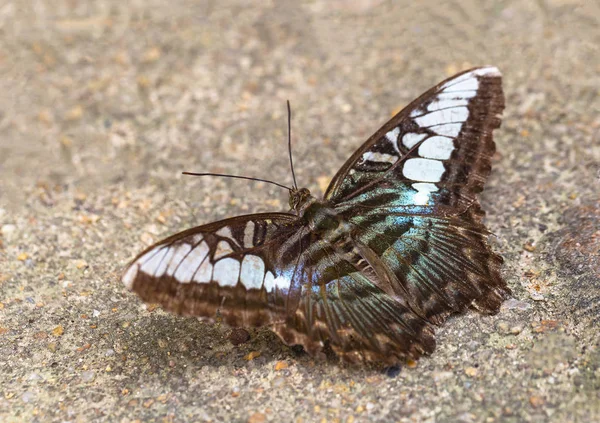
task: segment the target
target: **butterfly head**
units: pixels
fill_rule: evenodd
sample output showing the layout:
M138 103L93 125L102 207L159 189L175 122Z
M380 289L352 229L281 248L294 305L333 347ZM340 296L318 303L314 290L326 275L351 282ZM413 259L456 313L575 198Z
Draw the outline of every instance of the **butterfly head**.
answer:
M312 197L310 191L306 188L299 188L301 189L292 188L289 192L289 205L292 210L299 211Z

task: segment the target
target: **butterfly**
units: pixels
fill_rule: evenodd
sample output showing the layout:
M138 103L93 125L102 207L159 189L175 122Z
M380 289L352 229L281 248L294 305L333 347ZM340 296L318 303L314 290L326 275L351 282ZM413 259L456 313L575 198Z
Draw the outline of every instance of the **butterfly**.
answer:
M218 313L229 326L270 327L287 345L302 345L311 356L320 353L326 345L345 361L394 363L432 353L435 347L434 330L451 315L472 308L486 314L495 314L510 291L500 274L502 258L489 247L478 196L491 169L491 158L496 149L491 132L500 126L504 102L501 75L496 67L481 67L462 72L436 85L405 107L371 137L348 159L332 180L322 199L314 197L306 188L289 188L290 212L261 213L238 216L189 229L162 240L139 254L126 268L121 281L145 302L156 303L176 314L213 319Z

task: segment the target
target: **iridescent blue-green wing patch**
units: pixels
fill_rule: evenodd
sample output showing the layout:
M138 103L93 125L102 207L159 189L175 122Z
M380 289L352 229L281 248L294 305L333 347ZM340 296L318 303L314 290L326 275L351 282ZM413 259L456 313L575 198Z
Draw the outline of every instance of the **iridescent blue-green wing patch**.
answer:
M448 315L473 307L485 313L496 313L509 291L500 274L501 257L493 252L487 242L488 232L480 221L480 207L475 203L463 214L446 216L379 213L375 210L366 215L347 217L354 226L353 236L363 255L393 295L402 297L414 312L431 323L441 324Z
M314 233L307 233L301 243L304 247L298 266L303 282L302 291L295 309L287 315L285 321L270 326L286 343L303 345L308 354L314 355L323 349L326 344L339 356L349 362L371 361L392 364L407 358L415 359L434 350L435 342L431 325L414 311L403 297L395 295L381 284L376 273L353 247L350 239L325 239Z

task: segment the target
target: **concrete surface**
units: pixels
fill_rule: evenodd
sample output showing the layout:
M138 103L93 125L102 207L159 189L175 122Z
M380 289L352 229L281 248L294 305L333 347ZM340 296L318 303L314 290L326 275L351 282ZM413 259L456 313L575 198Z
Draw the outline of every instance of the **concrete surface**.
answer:
M595 1L387 1L367 0L261 1L4 1L0 5L0 420L6 422L156 421L315 422L600 422L600 51L600 4ZM244 212L285 209L287 193L270 186L239 181L181 177L180 171L219 171L261 176L289 184L285 135L285 99L292 100L295 161L299 182L318 193L346 158L397 109L440 80L466 67L494 63L504 72L507 104L503 127L495 133L499 152L482 201L496 247L506 259L504 274L515 295L496 317L458 316L438 331L438 348L433 355L401 368L387 369L342 366L333 361L319 362L283 345L267 330L250 331L251 340L235 347L229 340L229 328L176 317L144 305L117 280L124 264L145 245L187 227Z

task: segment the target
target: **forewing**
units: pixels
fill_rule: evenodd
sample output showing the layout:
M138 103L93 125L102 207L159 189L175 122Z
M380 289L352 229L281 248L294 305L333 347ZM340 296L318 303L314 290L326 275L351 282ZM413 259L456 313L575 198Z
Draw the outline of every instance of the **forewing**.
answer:
M123 283L148 303L159 303L164 309L178 314L203 317L211 319L219 312L225 322L233 326L259 326L279 321L289 306L290 298L296 298L300 289L298 276L294 277L294 267L297 262L297 250L296 243L300 236L302 227L296 216L282 213L268 213L241 216L190 229L170 237L148 248L131 262L122 277Z
M504 105L499 71L495 68L477 68L453 77L430 90L397 115L355 153L334 179L326 195L343 219L353 225L353 236L364 258L368 260L387 290L395 295L403 297L412 310L429 322L439 324L450 314L472 306L489 313L496 312L509 291L499 273L501 258L491 250L487 242L487 231L481 222L482 213L475 195L482 190L486 178L490 171L490 159L495 150L491 131L500 125L499 115Z
M491 132L500 125L500 115L504 107L500 72L495 67L485 67L469 70L444 81L428 91L396 115L359 148L334 177L324 197L339 206L345 203L350 207L358 202L368 206L367 196L376 204L373 194L400 193L394 201L395 206L417 207L430 205L447 213L460 213L475 201L475 194L481 191L491 168L490 163L495 147Z

